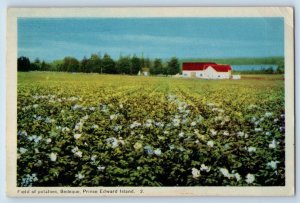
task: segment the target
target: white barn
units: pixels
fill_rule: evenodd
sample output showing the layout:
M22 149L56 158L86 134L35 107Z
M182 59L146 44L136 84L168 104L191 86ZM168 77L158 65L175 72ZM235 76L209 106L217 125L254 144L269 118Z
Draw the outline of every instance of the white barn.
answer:
M222 65L211 62L184 62L182 66L182 73L183 77L191 77L207 79L230 79L232 70L230 66L228 65Z

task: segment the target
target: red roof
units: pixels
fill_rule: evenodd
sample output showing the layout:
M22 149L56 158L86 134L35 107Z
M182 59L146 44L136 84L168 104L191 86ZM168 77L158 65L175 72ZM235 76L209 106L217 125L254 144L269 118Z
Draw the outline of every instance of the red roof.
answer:
M205 70L206 66L215 64L217 63L209 62L184 62L183 64L183 68L182 68L183 70L192 71L201 70Z
M216 70L218 72L227 72L232 70L230 66L231 65L222 65L217 64L213 65L209 65ZM207 65L206 69L208 67Z
M206 69L210 66L218 72L227 72L232 70L230 66L231 65L220 65L213 62L184 62L182 66L182 70L185 71L202 71Z

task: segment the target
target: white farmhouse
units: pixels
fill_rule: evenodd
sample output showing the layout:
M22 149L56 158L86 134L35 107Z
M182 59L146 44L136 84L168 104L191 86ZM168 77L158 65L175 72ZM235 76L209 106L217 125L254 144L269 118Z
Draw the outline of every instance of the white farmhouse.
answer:
M182 66L182 73L183 77L193 77L207 79L230 79L231 77L231 73L232 69L231 69L230 65L222 65L211 62L184 62Z

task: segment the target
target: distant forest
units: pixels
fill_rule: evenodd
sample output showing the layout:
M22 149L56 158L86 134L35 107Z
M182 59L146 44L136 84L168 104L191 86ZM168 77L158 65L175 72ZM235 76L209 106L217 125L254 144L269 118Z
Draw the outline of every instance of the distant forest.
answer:
M45 62L37 58L32 62L28 57L22 56L18 58L18 71L46 71L69 72L97 73L110 74L121 74L136 75L141 71L145 71L150 72L151 75L174 75L182 72L181 71L182 63L189 61L191 62L196 61L202 62L207 61L215 62L220 64L241 65L253 65L270 64L277 65L276 71L271 68L253 71L238 71L239 74L241 72L246 73L260 73L269 74L284 73L284 57L255 58L238 58L216 59L203 58L195 59L197 58L187 59L180 59L173 57L168 60L163 60L158 58L154 59L139 57L135 55L131 56L120 56L119 59L115 60L107 53L102 57L96 54L92 54L89 58L85 57L81 60L79 60L74 57L66 57L61 60L55 60L51 62Z

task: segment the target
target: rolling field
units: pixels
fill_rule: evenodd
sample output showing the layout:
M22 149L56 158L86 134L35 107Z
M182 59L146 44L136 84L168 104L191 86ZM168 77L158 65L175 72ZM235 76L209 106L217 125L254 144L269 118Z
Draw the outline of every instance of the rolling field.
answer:
M118 76L114 75L81 74L29 72L30 73L18 73L18 142L17 181L18 186L197 186L248 186L266 185L280 186L285 184L285 144L284 79L279 76L253 76L240 80L207 80L159 77Z

